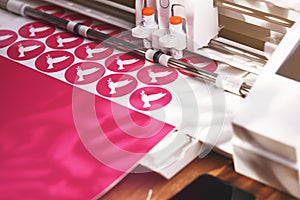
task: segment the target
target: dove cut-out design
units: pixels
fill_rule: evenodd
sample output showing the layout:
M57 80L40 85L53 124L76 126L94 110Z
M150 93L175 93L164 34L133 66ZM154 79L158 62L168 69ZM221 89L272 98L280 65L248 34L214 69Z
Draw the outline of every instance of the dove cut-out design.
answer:
M95 62L83 61L85 62L78 62L73 64L68 68L64 74L66 80L70 83L78 85L84 85L92 83L98 81L105 73L105 69L101 63ZM106 80L105 83L107 83Z
M187 63L192 65L197 68L202 68L210 65L213 61L209 61L197 63L193 63L191 60L187 60Z
M95 56L92 54L101 53L107 50L109 48L103 47L97 48L93 48L93 49L88 46L86 46L86 52L88 56L86 57L88 58L92 58Z
M110 78L106 81L108 82L108 86L110 89L109 95L110 94L115 94L117 93L116 88L124 87L125 86L131 83L133 81L129 79L128 79L120 81L113 82L111 78Z
M64 47L64 43L68 43L73 42L79 38L72 37L66 38L62 38L59 34L56 38L56 40L58 44L57 48L58 47Z
M140 81L148 85L164 85L169 84L177 80L178 76L178 74L177 70L173 69L169 69L162 66L156 65L151 65L153 66L149 66L145 67L138 71L137 76L139 80Z
M105 29L103 30L99 29L95 29L99 31L100 31L100 32L108 35L113 33L115 30L111 29Z
M50 15L52 15L58 12L58 10L54 9L44 10L46 9L39 9L40 11L46 13Z
M12 37L14 35L10 34L6 34L8 35L4 35L0 36L0 42L8 39Z
M36 59L35 64L37 68L38 69L45 72L50 73L61 71L67 68L73 64L75 58L74 57L72 53L65 51L48 51L50 52L46 52L41 55ZM76 74L76 67L75 70L74 77Z
M84 70L79 67L81 66L79 66L75 69L77 69L77 73L76 73L78 77L79 77L77 81L82 81L86 80L84 78L85 75L89 75L94 73L98 71L99 70L101 69L96 67L95 67L88 69L84 69Z
M43 5L38 7L35 9L48 14L51 15L58 17L60 17L65 14L65 10L63 8L53 5Z
M100 43L94 42L89 42L91 43L86 43L81 45L76 48L74 54L75 52L76 57L77 57L83 60L91 60L98 61L100 60L109 58L113 53L114 51L114 49L107 46L105 46Z
M147 95L143 89L141 93L140 92L141 96L141 99L144 103L143 108L147 108L151 107L151 106L150 102L153 101L159 100L160 99L164 97L164 95L165 97L167 93L160 92L152 94Z
M138 110L147 111L160 109L164 107L170 103L172 99L172 95L167 89L159 87L150 86L148 87L143 87L136 90L131 94L129 100L131 105Z
M49 24L45 24L41 22L33 22L26 24L19 28L18 32L20 36L21 36L28 39L36 39L45 38L51 35L55 32L56 28L53 26Z
M104 77L98 81L97 86L96 88L98 93L104 96L111 98L121 97L126 95L130 93L137 87L138 83L134 76L132 76L128 74L111 74L105 77Z
M71 21L75 23L79 23L87 26L92 26L90 25L94 22L93 21L92 19L87 17L83 15L75 14L69 14L71 15L67 15L63 17L65 19L69 21Z
M139 61L139 59L132 58L134 59L123 60L119 57L117 57L116 60L117 60L118 70L123 70L125 69L124 65L128 65L133 64Z
M71 21L75 23L83 24L85 21L84 19L75 19L67 18L68 21Z
M48 66L47 69L53 69L54 67L53 65L57 63L62 62L69 58L71 56L61 56L53 58L52 59L51 55L48 54L46 57L47 58L47 62Z
M204 57L198 56L193 56L185 58L182 61L192 65L196 67L197 68L206 70L211 72L215 72L218 68L218 63L215 61ZM183 74L185 74L184 72Z
M53 49L72 49L82 44L84 40L84 38L75 36L69 33L64 32L60 32L55 34L54 34L47 38L46 41L47 46ZM85 51L81 52L85 55Z
M47 26L35 28L33 25L30 25L29 28L30 35L28 36L32 37L36 36L36 33L42 32L47 30L50 28Z
M132 72L137 70L141 68L145 65L146 61L143 59L138 58L133 56L133 55L125 53L118 53L120 54L115 54L105 60L105 66L110 70L116 72Z
M35 40L23 40L10 45L9 48L7 50L7 55L11 58L17 60L29 60L34 58L38 56L45 50L45 46L42 42ZM7 42L3 42L4 44Z
M0 31L0 48L2 48L8 46L12 44L17 40L18 36L16 33L16 32L10 30L2 29Z
M19 44L18 47L19 56L18 56L19 58L24 57L25 57L25 53L31 51L38 49L38 48L42 46L40 45L32 45L24 47L23 44Z
M122 30L118 27L109 25L104 23L102 23L94 25L91 27L94 31L95 30L100 32L111 36L119 34Z
M151 79L150 83L151 81L151 83L155 83L159 82L157 80L157 78L162 78L167 76L173 73L170 71L154 72L150 69L148 69L149 76Z

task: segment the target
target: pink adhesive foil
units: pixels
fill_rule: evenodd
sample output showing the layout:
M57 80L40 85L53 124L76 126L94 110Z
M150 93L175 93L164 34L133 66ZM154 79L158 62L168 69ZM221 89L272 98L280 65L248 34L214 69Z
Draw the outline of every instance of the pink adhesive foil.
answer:
M95 95L43 74L6 58L0 56L1 72L0 87L1 91L0 116L0 199L20 199L24 200L43 199L58 199L63 200L90 199L101 196L118 182L136 166L139 160L157 144L160 140L175 128L171 125L167 124Z

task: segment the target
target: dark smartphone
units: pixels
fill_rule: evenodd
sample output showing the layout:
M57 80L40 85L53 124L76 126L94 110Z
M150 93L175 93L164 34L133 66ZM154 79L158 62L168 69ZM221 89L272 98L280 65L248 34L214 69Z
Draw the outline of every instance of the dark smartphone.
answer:
M231 185L213 176L206 174L200 176L188 185L182 190L173 196L170 200L256 200L255 196L248 192Z

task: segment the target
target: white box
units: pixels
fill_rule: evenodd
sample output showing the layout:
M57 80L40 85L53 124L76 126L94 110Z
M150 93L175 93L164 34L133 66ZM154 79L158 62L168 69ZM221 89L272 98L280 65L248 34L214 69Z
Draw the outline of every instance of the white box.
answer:
M246 176L263 183L273 187L279 190L292 195L300 199L300 185L299 170L298 163L294 162L272 153L264 150L255 146L251 145L247 142L244 142L239 139L235 138L233 140L233 156L235 171Z

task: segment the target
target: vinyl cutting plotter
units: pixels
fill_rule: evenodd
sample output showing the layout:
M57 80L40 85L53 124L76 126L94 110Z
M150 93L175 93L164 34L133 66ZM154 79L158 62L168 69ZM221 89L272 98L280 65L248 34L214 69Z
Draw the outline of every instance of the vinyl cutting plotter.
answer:
M161 174L167 178L171 177L201 153L203 156L212 149L233 157L236 171L257 180L270 185L300 198L300 174L299 133L300 127L297 121L300 111L297 101L300 97L300 72L299 68L300 44L300 3L296 0L291 1L275 0L253 0L249 1L237 0L204 0L200 1L176 0L152 0L120 1L94 0L90 1L72 0L44 0L48 2L72 10L89 17L109 23L130 31L133 37L142 40L141 48L152 49L154 54L161 52L180 60L186 57L194 57L209 58L219 66L215 73L223 75L221 79L214 80L216 85L225 90L223 119L218 122L222 130L214 129L221 134L213 135L218 138L203 137L198 134L188 133L176 138L166 138L139 163ZM200 68L206 65L198 65L192 58L188 63ZM270 173L264 172L267 167ZM215 126L210 122L209 126ZM162 59L161 63L167 62Z

